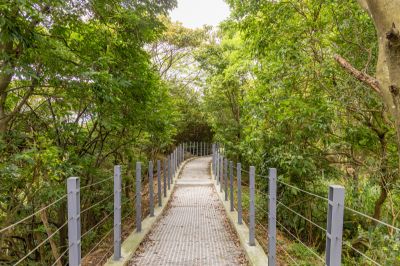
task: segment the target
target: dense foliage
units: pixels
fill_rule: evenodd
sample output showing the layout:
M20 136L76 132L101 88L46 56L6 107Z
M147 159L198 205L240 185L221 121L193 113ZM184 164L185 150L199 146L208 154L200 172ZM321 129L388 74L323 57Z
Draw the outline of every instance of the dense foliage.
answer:
M173 146L178 126L182 126L182 108L176 104L184 98L175 96L174 89L153 63L153 55L149 50L149 46L163 42L166 29L173 27L165 22L163 18L176 4L176 0L152 1L139 0L133 1L77 1L36 1L12 0L0 3L0 174L1 180L0 203L0 229L5 227L25 217L65 194L66 190L66 178L79 175L82 188L111 176L114 163L122 165L125 186L133 183L134 161L153 159ZM57 229L62 229L54 238L29 256L25 263L41 265L51 264L67 246L66 217L66 201L62 200L44 212L0 234L0 262L9 263L15 262L24 256ZM82 211L112 193L112 181L87 189L81 193ZM112 208L112 200L84 212L81 217L83 233L103 219ZM83 240L83 255L102 234L98 231L90 234ZM50 252L50 244L55 244L60 251ZM195 94L193 101L199 102L199 95Z
M42 207L64 195L66 179L71 176L80 176L81 186L89 186L109 177L115 164L123 166L123 186L133 185L134 162L159 159L177 143L187 141L212 141L222 143L228 156L233 160L242 162L244 168L255 164L258 173L266 175L269 167L277 168L281 180L326 198L329 183L342 184L346 189L346 205L394 226L400 227L399 138L400 126L395 126L398 120L388 109L385 100L358 77L343 71L344 57L360 75L375 76L379 52L378 38L372 19L358 4L364 0L314 0L288 1L226 0L231 8L231 16L216 29L209 27L192 30L169 20L168 12L176 6L176 0L111 0L67 0L6 0L0 4L0 229L38 211ZM56 237L31 254L25 262L30 265L50 265L67 246L66 215L66 201L62 200L50 208L13 228L0 233L0 263L12 264L19 260L56 230L61 228ZM367 260L349 248L354 247L384 265L400 265L399 233L346 210L344 228L344 264L349 265L369 265ZM278 200L322 227L326 227L326 202L280 184ZM278 220L293 234L323 256L325 245L325 233L297 215L279 207ZM105 218L113 206L109 202L89 209L82 214L82 233L86 232ZM82 210L105 198L113 189L110 181L81 192ZM319 260L282 230L279 236L287 238L289 252L305 265L316 265ZM108 221L94 233L88 233L82 242L83 257L91 247L112 225ZM267 191L266 178L258 177L259 188ZM132 190L126 189L123 197L133 198ZM260 194L257 200L262 205L268 201Z
M400 205L398 174L398 156L395 126L380 97L372 90L344 71L334 59L336 54L346 58L358 69L374 77L377 58L377 38L372 20L354 0L338 1L313 0L309 1L244 1L228 0L233 15L220 26L219 40L204 47L197 58L208 75L205 91L205 104L216 139L224 144L230 158L249 164L256 165L259 173L268 174L268 167L276 167L282 180L298 187L326 197L329 183L342 184L346 189L346 205L396 226L400 226L399 211L396 207ZM400 264L399 233L347 211L345 215L345 243L360 250L379 262L388 265ZM326 228L326 202L280 184L279 189L279 200L321 226ZM283 208L278 209L278 220L303 241L323 254L325 243L325 234L310 223ZM367 264L367 260L346 246L344 250L346 264L354 265ZM314 256L304 250L304 264L311 263L305 257ZM293 246L292 255L302 257Z

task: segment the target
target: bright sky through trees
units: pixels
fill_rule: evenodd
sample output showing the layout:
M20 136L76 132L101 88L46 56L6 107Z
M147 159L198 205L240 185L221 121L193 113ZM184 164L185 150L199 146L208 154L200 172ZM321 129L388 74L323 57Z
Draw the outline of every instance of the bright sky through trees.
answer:
M184 26L191 28L196 28L201 27L206 24L208 25L217 26L219 22L220 22L229 16L229 6L222 0L178 0L178 7L171 12L171 17L173 21L178 21L182 22Z

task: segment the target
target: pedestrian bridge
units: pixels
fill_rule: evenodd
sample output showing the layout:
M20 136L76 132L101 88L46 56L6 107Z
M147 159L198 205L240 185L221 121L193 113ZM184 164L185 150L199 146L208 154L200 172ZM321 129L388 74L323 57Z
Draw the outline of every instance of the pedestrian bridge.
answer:
M148 228L141 230L150 230L139 246L134 240L130 244L135 248L128 248L129 252L122 261L129 261L127 265L247 265L245 252L239 243L239 239L233 230L225 211L223 203L211 176L209 171L210 157L192 159L184 165L180 174L174 181L172 194L167 205L156 221L148 224ZM106 265L121 265L121 261L115 262L112 257ZM265 253L260 249L262 255L266 259Z
M256 173L256 168L250 165L249 170L242 169L241 162L233 163L224 153L225 149L217 144L197 143L185 143L178 146L164 159L146 163L137 162L134 182L128 175L122 187L122 166L116 164L113 176L81 187L79 177L72 177L67 180L67 193L34 213L0 230L1 235L66 199L68 214L67 220L54 231L47 230L48 238L33 247L13 265L32 265L27 262L31 255L50 241L63 228L68 230L68 246L59 254L56 247L51 246L55 260L53 264L58 266L67 265L75 266L84 265L144 265L148 266L165 265L199 266L216 265L278 265L280 261L276 257L286 258L282 265L298 265L296 258L287 251L284 244L277 236L277 229L305 247L310 255L310 265L341 266L342 246L345 246L376 265L380 264L347 242L342 241L343 217L345 210L354 215L359 215L399 233L399 228L348 207L344 203L344 188L336 185L327 186L328 197L314 194L278 179L276 168L270 168L268 174L264 176ZM297 191L327 203L326 227L306 217L293 209L289 203L280 201L277 191L284 188ZM323 254L308 246L284 225L284 221L277 219L277 212L291 212L310 225L325 234L326 242L325 250ZM81 216L96 207L107 204L114 207L97 224L81 232ZM107 192L110 195L89 206L80 203L81 193L95 186L103 186L109 181ZM96 235L99 240L85 247L84 257L81 253L83 239L88 239L89 234ZM109 231L104 232L99 230L106 222L110 223Z

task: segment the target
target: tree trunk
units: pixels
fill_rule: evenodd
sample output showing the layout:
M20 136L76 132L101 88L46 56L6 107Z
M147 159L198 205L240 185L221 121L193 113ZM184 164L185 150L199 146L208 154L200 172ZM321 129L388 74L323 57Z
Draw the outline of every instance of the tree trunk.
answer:
M384 103L388 111L392 116L395 122L397 141L399 160L399 169L400 167L400 30L400 0L357 0L360 4L369 14L373 20L377 31L379 50L376 72L376 76L380 85L380 93Z
M359 4L368 12L373 21L377 31L379 50L376 72L376 76L379 83L379 93L384 103L387 110L391 115L395 124L398 159L398 167L400 170L400 30L400 0L358 0ZM381 189L380 195L375 204L374 217L378 220L381 216L381 209L387 197L387 189L386 185L387 177L387 169L385 170L387 163L387 157L382 157L382 173L380 185Z
M381 216L382 207L386 200L388 195L387 192L384 180L383 181L383 177L380 183L380 195L378 199L375 202L374 212L373 217L378 220L380 220ZM375 223L376 225L376 222Z
M44 210L40 213L40 217L43 224L45 228L46 232L49 238L52 234L52 232L50 227L48 221L47 215L45 210ZM60 256L55 242L52 237L51 239L50 237L49 241L54 259L55 260L57 260L59 257ZM62 264L60 260L58 260L56 264L58 266L62 266Z
M380 196L375 202L374 212L373 217L378 220L380 220L382 207L384 204L387 198L388 194L386 184L387 184L388 176L388 164L387 145L386 134L381 134L379 136L381 148L381 158L380 175L381 173L380 182Z

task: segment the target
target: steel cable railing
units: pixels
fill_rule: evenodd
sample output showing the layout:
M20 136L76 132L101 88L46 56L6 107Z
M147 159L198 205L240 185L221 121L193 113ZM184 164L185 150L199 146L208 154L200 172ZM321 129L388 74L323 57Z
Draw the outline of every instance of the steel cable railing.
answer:
M299 242L311 253L324 263L325 263L325 261L320 255L310 248L308 246L292 233L277 220L276 222L290 235L296 239ZM327 231L322 227L300 214L296 212L279 201L277 199L277 203L281 204L283 206L288 208L288 209L311 223L316 226L320 229L324 230L325 233ZM257 210L262 212L268 216L269 212L257 204L254 205ZM267 232L267 238L268 236L268 231L266 227L259 222L256 222L258 226L259 226ZM284 250L287 255L288 255L289 259L293 261L296 265L299 265L289 254L286 250ZM248 195L244 194L241 195L247 200L250 200ZM267 196L268 195L260 191L263 195Z
M83 186L80 188L81 190L95 186L101 184L105 182L113 179L113 176L110 177L106 178L105 178L97 182Z
M396 227L385 222L377 219L373 217L366 214L360 212L349 207L346 207L345 205L344 209L349 211L362 216L371 220L375 222L385 226L394 230L398 232L400 232L400 228Z
M56 204L67 197L67 195L65 194L56 200L44 207L43 207L34 213L20 220L19 221L12 224L4 228L0 229L0 233L2 233L10 229L11 229L27 220L28 220L33 217L45 210L52 206Z
M328 198L326 198L322 196L316 194L305 190L294 186L284 182L278 179L277 178L277 182L281 184L297 190L307 194L315 197L322 200L327 201L328 201Z
M68 248L62 253L61 254L55 261L52 265L53 266L55 266L62 258L62 257L66 255L66 254L69 250L69 248Z
M369 215L356 210L346 206L342 205L343 209L352 213L363 217L369 219L377 224L385 226L397 232L400 232L400 228L399 228L384 221L375 218ZM280 206L308 222L322 231L327 234L327 230L322 226L289 207L281 202L282 201L277 200L276 208ZM309 191L305 190L293 185L287 183L279 179L276 179L276 182L282 185L296 190L311 196L318 199L322 200L331 204L328 198ZM344 242L341 244L348 247L361 256L376 265L382 265L376 261L347 242ZM304 246L320 260L324 262L323 258L310 248L297 237L292 233L278 221L277 221L282 228L284 230L298 241ZM268 198L268 193L254 187L255 193L264 196ZM255 208L268 216L268 211L265 210L257 204L255 204ZM247 187L250 185L242 180L241 181L240 185ZM249 196L243 193L242 196L246 201L249 201ZM295 262L294 260L286 250L284 250L285 252L292 261ZM269 178L267 176L256 174L256 176L264 178ZM219 165L217 169L221 169L221 161L216 161ZM242 168L240 172L244 172L250 174L250 172ZM266 228L261 225L263 224L257 223L257 225L262 227L265 231ZM233 166L233 168L237 170L237 167ZM223 159L227 159L224 155Z
M18 265L27 258L34 252L39 248L42 246L53 237L65 226L69 223L67 222L64 223L64 224L60 226L60 227L44 240L40 243L33 249L29 252L23 257L14 264L14 265Z
M314 222L306 217L295 211L278 200L277 199L277 203L280 203L276 206L279 207L277 206L282 206L296 215L302 218L310 223L316 227L320 229L325 233L326 233L326 229L319 225Z
M295 265L299 265L296 261L283 246L279 241L278 239L277 242L276 242L278 246L282 249L289 258Z
M80 214L82 214L97 206L107 200L113 196L114 196L114 193L112 193L110 194L101 200L90 206L81 211Z
M311 253L323 263L324 266L325 264L325 260L318 254L304 243L296 236L289 230L285 227L277 220L276 219L277 224L279 224L283 230L284 230L295 239L301 244Z
M110 230L106 232L106 233L98 242L86 255L87 256L88 256L105 240L111 233L114 230L115 226L113 226ZM109 251L110 250L114 247L112 245L105 253L105 255L101 258L99 262L101 263L107 255ZM130 210L123 218L122 216L122 220L126 219L127 217L133 213L133 210Z
M96 224L80 236L82 240L85 236L98 227L110 217L111 217L111 216L114 212L114 210L111 211Z
M345 245L360 255L376 265L380 266L384 266L380 264L371 258L369 257L364 253L363 253L357 249L355 248L351 245L345 242L343 242L343 245Z
M112 215L115 211L116 201L121 196L121 192L138 184L138 180L133 184L127 185L119 189L115 187L116 182L119 178L121 184L120 165L114 168L114 176L108 177L93 183L80 187L78 177L69 178L67 182L67 187L68 193L57 199L51 203L17 222L4 228L0 229L0 233L7 231L37 215L65 199L68 199L68 220L42 241L25 255L17 261L15 265L19 264L23 261L28 258L37 250L50 240L66 226L70 227L70 222L73 221L71 227L72 228L80 227L80 221L79 216L106 202L114 195L117 195L114 202L114 209L108 212L104 217L82 235L78 230L73 233L72 245L74 249L72 257L80 261L80 251L81 240L104 224ZM157 194L161 206L162 194L162 188L160 184L164 179L164 191L166 186L166 177L165 173L166 161L164 161L164 166L162 172L160 168L161 165L158 161L158 171L153 171L151 176L145 165L142 170L147 171L147 179L153 177L152 182L148 182L149 185L158 186L156 190L147 186L150 192L140 189L136 194L132 201L137 202L137 196L146 197L150 196L150 202L154 202ZM107 195L80 211L80 191L91 188L113 180L114 177L114 192ZM184 160L183 150L184 146L179 146L168 157L168 182L172 182L178 168ZM57 265L70 250L70 255L69 259L71 259L71 241L67 247L59 247L62 251L55 260L52 265ZM95 246L90 249L88 256L100 245L116 226L115 224L100 240ZM124 219L134 211L138 212L137 206L121 219ZM129 198L122 203L121 206L132 200ZM207 153L204 149L207 149L204 144L202 155ZM157 172L157 183L155 182L156 176ZM150 204L150 208L155 207ZM138 176L137 170L135 175Z
M7 231L37 215L54 205L67 198L67 194L66 194L49 204L30 215L13 224L10 225L0 230L0 233ZM68 220L58 228L49 236L31 250L23 257L17 261L14 265L18 265L27 258L34 252L55 236L60 230L68 224ZM113 193L108 196L102 200L81 211L81 214L97 206L115 194ZM82 187L81 189L88 188L105 182L111 179L112 178L107 178L99 181L95 183ZM66 249L56 260L53 265L57 264L60 259L67 253L68 249ZM82 237L91 231L93 228L81 236ZM106 217L108 218L110 214ZM99 225L97 223L96 227Z

